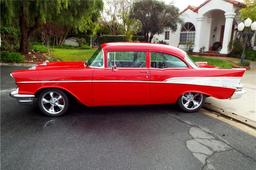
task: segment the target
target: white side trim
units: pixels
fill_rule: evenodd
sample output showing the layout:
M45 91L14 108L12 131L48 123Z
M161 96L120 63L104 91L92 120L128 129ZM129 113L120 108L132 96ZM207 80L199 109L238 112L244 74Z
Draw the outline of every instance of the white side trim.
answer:
M197 85L208 86L221 87L232 88L234 89L239 86L240 81L241 77L172 77L174 78L170 78L163 81L150 81L144 80L146 81L134 80L60 80L54 81L56 80L50 81L25 81L17 82L17 83L22 84L26 84L45 83L95 83L93 82L100 83L158 83L177 84L184 84Z
M240 81L241 77L172 77L174 78L170 78L164 81L167 83L176 84L186 84L197 85L208 86L221 87L232 88L234 89L239 86Z

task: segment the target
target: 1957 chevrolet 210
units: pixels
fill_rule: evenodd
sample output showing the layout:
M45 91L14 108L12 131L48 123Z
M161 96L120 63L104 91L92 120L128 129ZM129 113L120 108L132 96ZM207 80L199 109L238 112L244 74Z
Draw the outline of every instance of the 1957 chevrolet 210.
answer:
M31 103L36 101L39 107L43 113L49 116L59 116L67 112L70 102L74 98L86 106L108 106L131 105L168 104L177 103L182 110L188 112L197 112L202 106L206 97L210 96L221 99L225 99L238 97L243 94L243 90L240 85L240 81L246 69L226 69L210 68L206 65L201 67L192 62L186 53L179 49L166 45L143 43L107 43L102 45L88 61L87 63L81 62L47 62L34 66L27 70L21 70L10 73L17 83L17 89L9 94L21 103Z

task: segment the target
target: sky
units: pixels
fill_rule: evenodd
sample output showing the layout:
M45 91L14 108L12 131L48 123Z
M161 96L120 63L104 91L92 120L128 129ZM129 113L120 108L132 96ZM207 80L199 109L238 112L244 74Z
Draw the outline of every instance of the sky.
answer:
M180 11L181 11L187 7L188 5L197 6L198 6L206 0L160 0L163 1L167 4L170 4L171 3L180 9Z
M203 2L207 0L160 0L163 1L167 4L170 4L171 3L180 9L180 11L184 10L188 5L196 6L196 7L203 3ZM243 0L235 0L238 1L243 2Z
M158 1L162 1L166 3L167 4L171 4L177 7L178 9L179 7L180 12L183 10L189 5L197 7L198 6L207 0L160 0ZM103 4L107 6L108 5L107 1L112 1L110 0L103 0L104 3L106 4ZM103 14L104 18L108 19L106 18L108 18L107 14L103 11ZM236 0L239 1L243 2L243 0Z
M184 10L188 5L197 6L198 6L206 0L160 0L158 1L162 1L166 3L167 4L172 4L177 7L178 7L180 11ZM108 1L112 2L110 1L112 0L103 0L104 4L107 7L103 7L105 8L103 11L103 15L106 20L108 20L108 14L106 14L105 9L108 9L109 4Z

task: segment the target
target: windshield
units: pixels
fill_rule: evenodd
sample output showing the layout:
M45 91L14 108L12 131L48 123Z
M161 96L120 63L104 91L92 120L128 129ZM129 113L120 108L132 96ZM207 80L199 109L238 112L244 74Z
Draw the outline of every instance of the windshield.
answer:
M92 67L103 67L103 62L104 64L103 59L103 55L104 57L103 52L104 51L100 48L99 47L88 61L87 64Z
M193 67L194 68L199 68L197 66L188 55L187 53L185 56L185 58L186 62L190 64L189 65Z

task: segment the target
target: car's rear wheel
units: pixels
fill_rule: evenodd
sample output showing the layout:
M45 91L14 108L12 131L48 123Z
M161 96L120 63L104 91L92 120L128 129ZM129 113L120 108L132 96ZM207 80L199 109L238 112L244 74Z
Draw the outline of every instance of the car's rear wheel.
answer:
M179 106L183 111L188 112L197 112L203 105L205 100L205 96L203 94L199 93L192 92L189 92L185 93L179 98L178 103Z
M54 117L62 115L66 113L68 109L69 105L69 100L67 96L63 91L56 89L48 89L41 92L38 98L38 105L43 114L47 115L48 116L52 116Z

